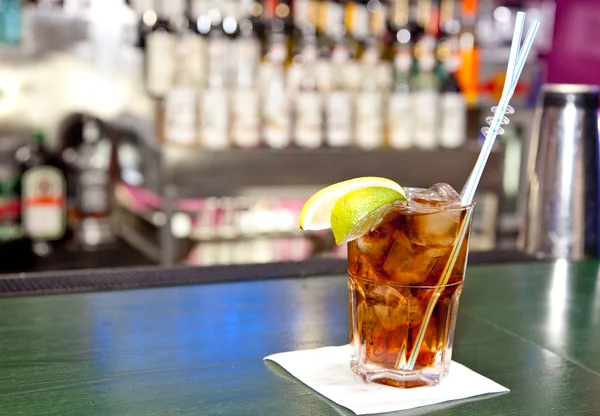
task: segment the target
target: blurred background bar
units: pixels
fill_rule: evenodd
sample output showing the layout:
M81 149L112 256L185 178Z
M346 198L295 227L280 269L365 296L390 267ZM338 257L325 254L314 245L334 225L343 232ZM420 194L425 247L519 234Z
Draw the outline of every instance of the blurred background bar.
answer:
M406 186L426 187L445 181L460 190L475 163L481 144L480 128L501 94L516 11L544 22L511 103L517 110L494 149L479 189L471 250L483 252L516 249L518 193L522 177L522 150L531 132L533 108L543 82L598 82L599 56L588 42L599 16L592 0L322 0L0 0L0 251L0 272L148 265L219 265L299 261L317 257L344 258L344 248L336 247L329 233L299 233L296 219L303 204L313 192L330 183L358 176L386 176Z

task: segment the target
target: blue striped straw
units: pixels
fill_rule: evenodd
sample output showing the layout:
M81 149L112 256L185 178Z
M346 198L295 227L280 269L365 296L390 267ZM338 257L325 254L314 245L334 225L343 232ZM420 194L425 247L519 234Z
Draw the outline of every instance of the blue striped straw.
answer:
M515 63L517 63L520 50L520 44L524 23L525 17L525 13L521 12L518 12L516 17L515 28L513 35L509 57L505 80L503 91L503 96L510 87L511 83L507 82L507 80L513 80L514 76Z
M512 90L514 90L517 84L518 80L525 65L526 59L532 46L535 36L539 28L540 22L538 21L533 21L529 29L524 42L523 48L518 60L517 65L517 70L513 79L513 83Z
M513 36L507 69L507 73L501 98L496 110L485 140L474 168L469 177L461 193L461 201L462 205L467 205L471 203L474 197L475 192L492 149L510 100L513 94L527 57L531 49L536 34L539 27L539 21L534 21L527 34L522 48L519 47L521 39L525 17L525 13L519 12L517 15Z

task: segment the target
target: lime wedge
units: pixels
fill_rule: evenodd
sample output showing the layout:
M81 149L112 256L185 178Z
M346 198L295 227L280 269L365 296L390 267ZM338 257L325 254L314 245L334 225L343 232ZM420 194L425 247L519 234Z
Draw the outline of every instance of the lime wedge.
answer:
M381 222L385 215L392 207L390 204L396 201L405 201L406 197L402 189L400 193L398 190L377 186L372 186L353 191L338 199L332 210L330 221L335 240L338 245L358 238L375 228Z
M385 178L377 177L361 177L337 183L327 187L314 194L305 204L300 214L299 223L301 229L306 230L322 230L331 228L331 216L333 207L339 199L350 192L369 187L382 187L395 190L404 198L404 192L401 186L395 182Z

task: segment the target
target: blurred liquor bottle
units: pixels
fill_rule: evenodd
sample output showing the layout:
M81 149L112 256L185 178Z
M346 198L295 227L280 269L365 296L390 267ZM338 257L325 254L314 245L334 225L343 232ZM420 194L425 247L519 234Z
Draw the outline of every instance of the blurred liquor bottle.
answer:
M389 7L385 0L370 0L367 4L367 9L369 13L369 36L377 40L379 44L380 54L381 59L385 61L390 61L390 56L388 47L387 30L387 18L389 11Z
M21 204L20 197L21 191L20 174L20 170L17 162L14 158L14 150L10 149L9 151L0 153L0 243L4 243L17 240L22 237L21 214Z
M314 31L316 33L318 48L325 48L328 42L326 29L327 31L328 2L321 0L308 0L307 4L308 12L308 24L305 28L301 28L300 37L302 37L305 33ZM302 45L302 44L298 45L299 49Z
M350 47L350 52L353 59L361 60L363 55L369 34L370 24L370 14L367 7L368 1L366 0L351 0L347 2L345 18L346 20L346 27L348 31Z
M303 40L302 57L304 62L303 67L303 75L300 82L298 94L296 98L294 130L294 137L296 145L300 147L312 149L321 147L323 144L323 104L322 95L319 89L316 71L317 53L317 42L316 35L313 30L313 33L304 33Z
M336 43L339 42L341 36L346 36L345 24L346 0L328 0L320 3L319 11L317 20L318 24L319 46L319 56L329 56Z
M458 32L460 28L457 2L453 0L445 0L442 4L442 12L440 21L441 37L438 42L437 50L438 64L438 72L440 87L440 104L439 143L442 147L451 148L460 147L466 141L467 131L467 115L466 100L457 80L457 72L460 66L460 53Z
M304 35L308 33L312 36L316 33L317 27L317 14L320 6L319 2L312 0L295 0L291 3L292 9L292 22L293 26L291 47L288 51L289 55L286 60L286 65L285 72L287 93L290 100L294 102L299 92L304 70L304 59L303 55L304 41ZM319 56L317 54L317 66ZM263 83L267 80L264 77ZM288 60L290 64L287 65ZM317 35L317 41L319 40Z
M348 0L331 0L330 3L327 22L327 33L331 43L328 45L327 54L331 53L336 46L344 44L348 50L348 40L347 42L348 29L346 26L346 13Z
M176 60L171 88L167 92L164 99L157 101L157 112L156 119L158 132L162 131L162 139L166 145L192 148L198 146L198 97L199 91L194 80L193 74L185 63L187 56L186 43L177 43L175 54Z
M206 27L207 15L209 8L209 2L206 0L188 0L185 18L181 17L185 23L181 31L178 41L178 51L185 56L181 63L185 66L187 72L191 78L191 83L198 89L203 87L206 83L207 71L207 63L206 59L207 47L207 41L203 33L200 29Z
M458 39L459 32L461 27L461 0L440 0L440 6L439 29L442 35L446 37Z
M462 0L461 6L461 26L459 34L460 66L456 74L459 85L466 98L467 104L469 108L475 107L478 101L479 74L480 60L479 48L475 34L475 28L477 16L478 0Z
M250 8L242 11L243 15L239 24L239 33L236 44L235 55L236 59L235 72L235 84L232 92L231 137L233 145L242 148L252 148L260 146L260 101L258 85L258 66L261 46L258 34L255 32ZM248 7L252 7L251 3Z
M299 41L301 38L305 30L310 27L315 28L314 23L311 19L311 0L294 0L291 4L292 8L292 12L294 39L294 49L292 53L292 58L298 54L300 45Z
M431 149L436 147L437 143L438 104L439 95L438 90L438 79L436 75L436 58L435 51L436 43L435 38L426 33L417 38L414 48L414 55L413 68L411 80L411 86L413 98L414 119L415 121L413 133L413 144L417 147L424 149Z
M228 1L222 4L214 2L209 11L211 26L208 36L208 75L207 84L201 96L199 110L200 129L199 133L200 141L203 147L215 150L229 148L229 101L228 90L230 83L230 63L232 43L228 33L231 29L223 16L229 16L229 7L232 3ZM221 4L221 10L217 7Z
M397 149L403 149L410 148L413 144L412 138L414 125L414 111L411 92L410 79L413 61L412 35L408 28L408 19L395 19L401 24L396 32L396 38L394 44L394 58L392 62L393 76L393 85L388 104L387 125L387 140L390 147Z
M275 16L275 9L277 4L277 0L264 0L262 1L263 7L263 16L266 21L269 22L273 21Z
M149 28L149 32L146 37L146 60L145 64L146 80L146 88L151 97L158 98L163 98L171 87L174 74L175 65L174 52L177 39L177 33L180 28L182 12L184 9L182 0L155 0L154 14L149 13L147 23Z
M45 148L44 137L41 132L36 132L31 144L21 148L17 151L16 156L22 167L21 190L21 213L23 234L32 241L32 251L39 256L46 256L52 252L55 247L65 241L67 228L66 213L66 180L58 159Z
M229 87L234 79L236 67L236 44L239 37L239 24L241 17L241 10L239 6L239 0L218 0L219 7L222 11L222 21L221 28L227 40L226 45L225 60L226 83Z
M367 39L364 53L362 59L362 82L359 90L356 96L355 107L356 115L355 136L356 144L360 147L368 150L382 147L384 143L384 118L383 111L384 107L383 98L383 93L380 86L377 71L380 61L380 46L377 38L371 37Z
M261 70L262 111L263 109L262 120L264 142L270 147L279 149L288 147L291 143L291 109L288 95L285 63L288 56L285 36L283 32L283 28L278 25L273 25L274 20L269 28L267 50Z
M158 19L156 10L155 5L156 0L140 0L139 5L139 12L138 33L137 46L144 50L146 49L147 39L148 35L150 34Z
M272 30L278 31L283 34L285 41L285 66L288 67L291 63L293 52L296 47L295 43L297 40L295 36L294 25L292 10L292 4L291 0L279 0L275 2L274 17L271 23Z
M353 102L351 93L348 88L347 72L347 68L349 61L349 50L345 34L345 26L335 32L334 46L331 55L331 65L330 86L326 96L325 109L325 136L326 144L331 147L344 147L349 146L353 143L354 135L352 126L353 116Z
M269 26L264 14L264 0L242 0L242 10L248 10L248 17L252 25L252 31L258 39L260 43L260 53L259 57L263 57L267 52L268 40L267 38ZM247 6L243 5L247 4Z
M69 127L63 140L65 147L62 154L67 170L67 208L69 224L74 234L74 242L77 246L87 249L93 249L115 242L115 233L112 216L113 196L112 192L113 184L112 178L113 158L112 143L107 134L104 123L94 117L83 115L75 118Z

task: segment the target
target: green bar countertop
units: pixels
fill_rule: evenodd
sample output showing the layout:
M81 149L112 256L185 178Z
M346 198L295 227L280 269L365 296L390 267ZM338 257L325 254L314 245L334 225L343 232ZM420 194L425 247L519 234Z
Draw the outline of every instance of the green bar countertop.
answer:
M0 300L0 416L57 415L63 416L242 415L350 415L350 411L335 405L281 371L264 365L263 357L276 352L345 344L348 340L348 313L346 277L334 276L210 284L121 291L22 297ZM511 389L510 393L485 396L402 412L397 415L600 415L600 262L593 261L575 263L555 262L470 267L461 300L453 359Z

